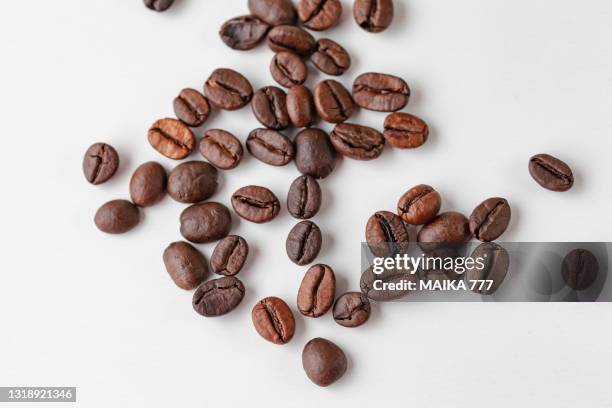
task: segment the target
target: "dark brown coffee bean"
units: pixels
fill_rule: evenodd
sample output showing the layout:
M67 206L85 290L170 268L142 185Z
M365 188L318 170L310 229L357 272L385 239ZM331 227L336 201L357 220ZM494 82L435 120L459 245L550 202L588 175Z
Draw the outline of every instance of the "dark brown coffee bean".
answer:
M382 302L394 300L404 297L410 293L409 282L414 282L413 285L418 283L418 276L405 270L390 269L384 268L383 273L374 273L374 266L370 266L362 275L360 281L360 287L362 292L368 299Z
M308 72L306 65L300 56L291 52L284 51L277 54L273 58L270 67L271 74L275 81L287 88L302 84L306 81Z
M469 222L471 232L478 240L487 242L495 240L501 236L506 230L511 218L511 209L507 201L504 198L494 197L484 201L475 208L470 217Z
M304 30L298 27L286 25L282 25L272 28L268 34L267 41L269 48L276 53L287 51L303 56L310 56L314 50L315 46L315 40L313 36Z
M278 198L267 188L259 186L246 186L238 190L233 194L231 199L232 205L236 213L243 219L256 223L262 223L269 222L277 216L280 210L280 204Z
M253 113L260 123L269 129L280 130L286 129L290 124L290 119L287 111L286 96L285 92L277 87L269 86L260 89L255 94L252 100L251 105Z
M491 295L499 288L505 278L509 268L509 256L507 251L498 244L490 242L486 242L481 244L474 250L470 256L471 259L482 262L482 266L476 262L468 267L464 275L467 286L476 293L484 295ZM481 286L479 283L474 283L474 281L487 281L491 281L491 285L487 284Z
M319 227L314 223L310 221L302 221L293 227L288 236L286 242L286 249L289 259L298 265L305 265L311 263L318 255L320 251L322 243L322 236Z
M205 83L204 90L205 95L211 103L221 109L230 110L236 110L243 107L249 103L253 96L253 89L249 81L242 74L230 69L222 68L214 71Z
M387 142L392 146L396 148L407 149L420 147L427 141L429 134L429 129L427 124L421 119L411 114L395 112L387 116L384 123L384 130L383 134Z
M249 248L245 239L236 235L229 235L218 243L213 252L211 259L211 268L214 273L227 276L233 276L239 273L247 259Z
M162 12L166 10L171 7L174 2L174 0L144 0L144 3L146 7L150 9L158 12Z
M202 254L193 246L183 241L171 243L166 249L163 254L163 260L167 271L174 282L178 287L186 290L190 290L194 289L205 279L208 274L208 268L206 260Z
M308 219L314 217L320 209L322 193L319 185L315 178L307 175L302 175L293 181L288 192L287 205L287 209L292 216L299 219Z
M199 146L200 154L212 164L218 168L227 170L237 167L241 160L243 155L243 148L239 140L232 134L226 131L218 129L211 129L205 132Z
M167 118L156 121L151 127L148 132L148 140L153 148L163 155L171 159L179 160L185 158L194 150L196 143L196 139L192 131L184 124L176 119Z
M343 376L347 369L347 359L343 351L335 343L323 338L314 338L307 343L304 348L302 354L302 364L308 378L317 385L325 388L335 382Z
M214 202L207 202L192 205L184 210L180 216L180 232L188 241L196 243L206 243L218 240L223 238L229 234L231 227L231 216L228 208L222 204Z
M114 175L118 168L119 164L119 157L115 149L110 145L103 143L96 143L89 147L84 156L82 167L85 177L89 183L96 185L102 184L110 179Z
M397 207L399 216L407 223L414 225L422 225L427 223L433 219L438 213L441 207L441 198L438 192L430 186L422 184L414 187L407 191L400 199Z
M354 124L343 123L336 126L330 135L331 141L335 149L341 154L347 157L358 160L372 160L378 158L382 153L385 144L385 140L382 134L376 130L368 127Z
M369 300L360 292L348 292L341 295L336 301L333 307L333 315L335 322L343 326L351 328L361 326L370 318L371 308Z
M337 25L342 14L342 5L340 0L300 0L298 4L298 15L300 23L311 30L320 31L331 28Z
M370 217L366 226L366 241L372 253L376 256L382 257L391 255L407 249L409 241L409 236L402 219L398 216L388 211L379 211Z
M153 205L160 201L166 194L167 178L165 169L158 162L147 162L138 167L133 174L129 185L131 199L133 203L140 207L148 207Z
M566 255L562 264L562 275L564 280L571 289L578 290L584 290L590 287L596 280L599 269L599 263L596 256L591 252L585 249L575 249Z
M301 128L310 126L316 120L316 114L313 100L311 92L304 85L297 85L290 88L287 95L287 112L294 127Z
M353 12L354 12L354 18L358 25L368 32L377 33L382 32L390 26L394 16L394 8L392 0L355 0Z
M409 100L410 94L410 89L405 81L398 77L386 74L374 73L365 73L356 78L352 90L354 102L361 107L369 110L385 112L390 112L399 110L406 106Z
M340 76L349 69L351 64L351 59L349 54L344 48L334 41L330 39L319 39L316 44L316 51L311 55L311 60L316 67L321 71L329 75Z
M181 92L175 99L173 105L177 118L187 125L193 127L197 127L203 125L206 121L210 113L210 106L208 100L201 93L194 89L188 88L184 88Z
M125 200L113 200L106 203L99 208L95 215L94 221L99 230L111 234L121 234L129 231L135 227L140 221L140 215L138 207L129 201Z
M290 308L282 299L275 297L267 297L258 302L252 310L252 320L256 330L261 337L268 341L278 345L287 344L293 338L295 331L295 322L293 314Z
M270 26L260 19L254 16L248 15L233 18L224 23L220 29L219 34L223 42L232 49L239 50L249 50L255 47L265 38Z
M244 297L245 288L242 282L238 279L231 276L221 278L208 281L201 284L196 290L193 297L192 304L195 311L201 315L208 317L220 316L230 312L238 306Z
M247 149L249 153L264 163L276 166L283 166L287 164L293 159L295 152L294 146L291 140L281 133L273 130L265 129L254 129L249 135L246 142Z
M322 130L314 128L309 128L300 132L295 139L296 151L296 165L298 169L302 174L309 175L316 178L325 178L335 169L337 155L328 135Z
M335 296L336 282L334 271L327 265L321 264L317 264L310 267L304 276L299 289L297 299L298 310L305 316L314 317L314 318L322 316L330 309L333 304Z
M440 214L422 227L418 234L418 242L423 243L462 243L467 242L471 236L468 219L462 214L455 212L447 212Z
M290 25L295 23L297 18L296 11L291 0L248 0L248 6L250 13L258 17L267 23L273 26L288 24Z
M314 94L314 102L319 116L325 121L331 123L341 123L350 118L354 111L354 103L350 94L343 85L336 81L332 80L324 80L315 87Z
M184 203L196 203L208 199L216 192L218 185L218 172L216 168L208 163L201 161L192 161L183 163L174 168L171 172L168 179L168 192L171 197L177 201Z
M573 186L574 178L571 168L564 162L554 157L547 154L539 154L531 157L529 164L529 171L534 180L540 185L548 190L561 192L569 190Z

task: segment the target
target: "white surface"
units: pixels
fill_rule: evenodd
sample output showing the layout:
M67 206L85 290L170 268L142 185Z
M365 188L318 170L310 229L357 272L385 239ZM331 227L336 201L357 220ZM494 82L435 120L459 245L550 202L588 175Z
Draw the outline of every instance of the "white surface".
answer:
M157 159L169 169L175 164L163 158L147 144L146 129L157 118L172 115L171 100L183 86L199 88L214 68L227 65L244 73L256 88L273 83L267 69L272 53L264 46L246 54L232 51L221 42L216 32L224 20L246 12L246 0L181 0L166 14L146 11L140 0L66 1L21 0L3 3L0 21L2 44L0 167L3 175L0 368L0 385L77 385L79 407L300 406L345 406L478 407L612 407L610 304L391 304L375 307L370 323L352 331L336 325L329 314L316 320L297 317L297 334L289 345L277 347L259 338L250 322L250 308L261 297L277 294L295 308L295 295L305 269L291 264L284 252L284 238L295 221L284 211L273 223L260 226L236 220L233 232L245 236L253 249L247 268L240 275L249 290L241 306L225 318L204 319L192 311L191 294L173 287L160 259L166 244L179 239L178 216L183 207L169 198L147 211L145 221L132 233L115 237L97 232L92 221L95 210L108 199L127 198L129 177L139 163ZM430 143L413 152L387 149L381 159L366 163L344 160L323 184L324 208L315 219L325 233L325 247L317 261L331 264L339 276L339 291L358 288L359 244L367 217L377 209L394 209L398 197L410 186L424 182L436 186L443 196L444 208L469 213L482 199L499 194L510 200L514 218L505 240L611 240L612 149L612 1L596 0L578 3L568 0L485 0L443 1L398 1L395 22L387 33L372 36L355 26L347 0L341 27L322 34L345 44L355 64L341 80L347 87L358 73L377 70L407 78L414 92L407 110L425 118L433 128ZM301 349L307 340L321 335L338 343L350 357L350 370L338 384L323 390L310 383L301 369ZM284 201L290 182L299 174L293 165L278 170L247 156L238 169L224 173L216 199L229 205L230 193L247 183L267 185ZM529 156L540 151L557 155L573 166L577 181L570 193L556 194L540 189L526 171ZM97 140L115 145L122 159L120 170L111 182L97 187L86 184L80 169L83 151ZM248 107L238 112L215 113L205 127L222 127L244 139L257 124ZM380 128L385 115L361 111L351 120ZM310 85L324 77L311 69ZM207 257L214 245L201 245Z

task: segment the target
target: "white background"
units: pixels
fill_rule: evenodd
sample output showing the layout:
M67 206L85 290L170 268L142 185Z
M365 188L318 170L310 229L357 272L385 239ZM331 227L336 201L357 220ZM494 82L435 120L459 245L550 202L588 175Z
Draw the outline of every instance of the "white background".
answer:
M3 1L0 23L2 70L0 89L2 202L0 296L0 385L78 386L79 407L341 406L482 407L612 407L611 304L508 304L396 303L375 306L369 323L352 331L336 325L329 314L316 320L297 317L297 332L290 344L281 347L263 341L251 326L250 309L260 297L281 296L295 309L295 296L305 269L291 264L284 252L285 236L295 222L284 209L276 220L263 226L236 220L233 232L244 236L253 248L242 278L249 291L239 308L225 317L206 319L192 311L190 293L177 289L168 277L161 260L163 248L180 237L177 218L183 207L169 198L145 212L144 223L124 236L109 236L97 231L92 221L95 210L109 199L127 198L130 174L143 161L158 160L170 170L176 163L162 157L147 144L146 130L156 119L172 115L172 99L184 86L199 88L214 68L222 66L241 70L257 88L273 83L267 68L272 55L265 45L251 52L234 52L221 42L216 32L225 19L246 13L246 0L178 0L171 10L161 15L147 10L139 0ZM322 184L325 202L315 220L324 232L325 246L317 261L331 264L338 276L338 292L358 289L360 243L368 216L376 210L393 209L401 193L417 183L429 183L442 193L445 209L467 213L484 198L501 194L511 202L514 217L504 240L547 241L611 241L612 163L609 158L612 146L612 3L608 0L466 0L462 1L396 0L396 15L392 28L379 36L364 32L354 23L347 0L341 26L322 34L338 40L351 52L354 65L340 80L349 87L357 74L368 71L390 72L406 78L414 93L406 110L427 119L433 132L427 145L415 151L386 150L380 159L370 162L343 161ZM345 378L325 390L308 381L301 367L301 349L308 339L321 335L344 348L351 362ZM246 184L269 186L284 201L290 183L298 174L293 164L277 169L263 164L247 155L238 169L223 173L216 199L228 205L231 192ZM547 192L531 180L526 167L529 156L545 151L563 159L575 170L576 184L569 193ZM121 168L112 180L101 186L89 186L81 172L81 158L89 145L100 140L115 145L121 156ZM244 139L257 124L248 107L238 112L216 112L204 127L221 127ZM380 128L385 114L361 111L350 120ZM309 86L325 77L311 68ZM208 257L214 245L200 245Z

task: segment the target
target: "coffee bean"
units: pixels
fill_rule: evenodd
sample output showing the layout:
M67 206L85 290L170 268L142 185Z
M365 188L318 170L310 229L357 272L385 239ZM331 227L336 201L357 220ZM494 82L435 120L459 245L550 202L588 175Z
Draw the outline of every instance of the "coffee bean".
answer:
M140 207L148 207L153 205L160 201L166 194L167 178L166 171L159 163L151 161L143 164L136 169L131 178L129 187L131 199L133 203Z
M216 192L218 185L218 172L216 168L208 163L201 161L192 161L183 163L174 168L171 172L168 179L168 192L171 197L177 201L183 203L196 203L208 199Z
M320 31L334 27L339 23L342 12L342 5L340 0L300 0L298 6L298 15L300 23L311 30Z
M370 110L384 112L390 112L399 110L406 106L409 100L410 94L410 89L405 81L398 77L386 74L374 73L366 73L357 77L353 85L353 96L355 103L361 107Z
M493 241L500 237L505 231L511 219L511 209L506 199L495 197L484 201L475 208L469 219L470 230L474 237L481 241Z
M163 155L171 159L179 160L185 158L194 150L196 143L196 138L190 129L180 121L175 119L167 118L156 121L151 127L148 132L148 140L153 148Z
M399 215L406 223L414 225L422 225L427 223L433 219L438 213L441 207L441 198L438 192L430 186L422 184L414 187L407 191L400 199L397 206Z
M499 288L505 278L509 268L509 256L507 251L498 244L490 242L486 242L479 245L471 254L470 258L476 260L480 259L485 266L481 267L476 263L468 267L464 275L468 287L471 287L473 292L483 295L491 295ZM485 285L481 288L479 284L474 284L473 281L482 281L487 280L491 281L491 286Z
M425 284L438 285L456 281L463 277L459 272L451 268L446 268L442 262L451 259L457 259L463 254L464 244L441 243L435 244L428 243L424 244L420 244L424 252L423 262L418 270L418 278ZM435 290L439 290L434 286Z
M323 338L314 338L307 343L304 348L302 354L302 364L308 378L317 385L325 388L335 382L343 376L347 369L347 359L343 351L335 343Z
M331 141L335 149L341 154L347 157L358 160L372 160L378 158L382 153L385 144L385 140L382 134L374 129L364 126L353 124L342 123L335 126L330 136Z
M303 129L295 138L296 152L296 165L298 169L302 174L309 175L316 178L325 178L332 172L335 167L337 154L328 136L323 130L314 128Z
M316 44L316 48L311 57L311 60L315 66L321 71L329 75L340 76L349 69L351 64L351 59L349 54L344 48L334 41L330 39L319 39Z
M291 52L284 51L275 54L270 65L270 72L275 81L287 88L302 84L306 81L308 72L306 65L300 56Z
M246 142L247 149L249 153L264 163L276 166L283 166L287 164L293 159L295 152L294 146L290 139L281 133L273 130L265 129L254 129L249 135Z
M290 124L290 119L287 111L286 96L285 92L277 87L269 86L260 89L255 94L251 103L252 110L255 116L260 123L269 129L280 130L286 129Z
M315 121L316 117L314 104L311 92L304 85L297 85L290 88L287 95L287 112L294 127L301 128L310 126Z
M337 323L345 327L354 328L362 325L370 318L371 308L369 300L360 292L348 292L341 295L336 301L333 307L333 317L336 322Z
M140 221L140 215L138 207L126 200L113 200L106 203L99 208L95 215L94 221L99 230L106 233L113 234L121 234L129 231L135 227Z
M110 179L115 173L119 165L119 157L115 149L110 145L103 143L96 143L89 147L84 156L82 166L85 177L89 183L96 185L102 184Z
M305 265L311 263L318 255L320 251L322 243L322 236L319 227L314 223L310 221L302 221L294 226L288 235L286 242L286 248L287 254L290 260L298 265Z
M150 9L155 11L162 12L168 9L174 2L174 0L144 0L144 3L146 7Z
M239 140L232 134L226 131L218 129L211 129L205 132L199 146L200 154L212 164L218 168L227 170L237 167L241 160L243 155L243 148Z
M218 243L211 257L211 267L213 272L220 275L233 276L239 273L243 266L247 258L249 251L249 247L245 239L236 235L229 235Z
M224 205L214 202L207 202L192 205L184 210L180 216L180 232L188 241L196 243L206 243L218 240L223 238L229 234L231 227L231 216L229 210Z
M237 50L249 50L255 47L264 39L270 28L270 26L260 19L254 16L248 15L232 18L223 24L219 32L220 37L225 44L231 48Z
M408 282L413 282L415 286L418 280L418 276L405 270L385 269L381 274L375 273L372 266L362 273L360 281L360 287L362 292L368 299L382 302L394 300L401 298L409 294Z
M280 209L280 204L278 198L267 188L259 186L247 186L241 188L234 193L231 199L232 205L236 213L243 219L256 223L263 223L268 222L275 218L278 214Z
M375 256L382 257L389 256L408 249L409 236L405 226L401 218L395 214L388 211L379 211L370 217L366 226L366 241L371 251Z
M238 279L232 276L220 278L208 281L201 284L196 290L193 296L192 304L195 311L201 315L208 317L219 316L230 312L238 306L244 297L245 288L242 282Z
M448 212L440 214L422 227L418 234L417 240L421 243L439 243L443 244L448 243L454 244L467 242L471 238L471 233L469 227L469 222L465 216L456 212Z
M282 299L275 297L267 297L258 302L252 310L252 320L256 330L265 340L279 345L286 344L293 338L295 331L295 322L293 314L290 308Z
M310 267L304 276L298 291L297 301L298 309L302 315L315 318L324 315L330 309L333 304L335 296L336 282L334 271L327 265L321 264L317 264Z
M387 142L392 146L396 148L406 149L420 147L427 141L429 134L429 129L427 124L421 119L411 114L395 112L387 116L384 123L384 130L383 134Z
M540 185L548 190L561 192L569 190L573 186L574 178L571 168L564 162L554 157L547 154L539 154L531 157L529 164L529 171L534 180Z
M268 34L267 41L269 48L273 51L277 53L285 51L289 51L302 56L310 56L314 50L315 46L315 40L313 36L304 30L298 27L287 25L282 25L272 28Z
M324 80L315 87L314 94L314 102L319 116L325 121L331 123L340 123L345 121L350 118L354 110L354 105L353 100L350 94L343 85L336 81L332 80Z
M253 96L253 89L249 81L242 74L230 69L222 68L214 71L205 83L204 90L205 95L211 103L221 109L230 110L236 110L243 107L249 103Z
M194 289L205 279L208 274L208 268L206 260L202 254L193 246L183 241L171 243L166 249L163 254L163 260L167 271L174 282L180 289L190 290Z
M296 11L291 1L292 0L248 0L248 6L250 13L258 17L267 23L273 26L288 24L290 25L295 23L296 19Z
M353 12L354 14L354 18L358 25L368 32L377 33L382 32L390 26L394 16L394 8L392 0L355 0Z
M566 255L562 264L562 275L564 280L569 287L575 290L584 290L590 287L596 280L599 269L599 263L596 256L591 252L585 249L575 249Z
M210 106L208 100L201 93L194 89L188 88L184 88L175 99L173 105L177 118L187 125L193 127L197 127L203 125L209 117L210 111Z
M308 219L314 217L320 209L322 193L319 185L315 178L307 175L302 175L293 181L288 192L287 205L287 209L292 216L299 219Z

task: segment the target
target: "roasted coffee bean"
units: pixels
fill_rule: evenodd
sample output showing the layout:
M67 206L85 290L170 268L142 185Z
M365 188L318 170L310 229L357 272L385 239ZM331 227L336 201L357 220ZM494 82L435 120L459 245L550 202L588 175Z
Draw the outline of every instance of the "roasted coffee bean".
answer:
M316 120L316 114L312 95L308 88L302 85L297 85L290 88L287 95L287 112L294 127L301 128L310 126Z
M212 129L205 132L199 146L200 153L213 165L221 169L232 169L238 166L243 156L243 148L239 140L232 134L226 131L218 129Z
M167 271L174 282L178 287L186 290L190 290L194 289L201 284L208 274L208 267L205 257L194 247L188 243L183 241L171 243L166 249L163 254L163 261Z
M439 290L440 286L447 282L453 282L463 278L462 274L445 264L446 261L456 259L462 255L465 244L451 244L447 243L441 244L434 244L429 243L425 244L420 244L424 252L423 261L417 271L419 279L425 284L430 285L436 290Z
M275 54L270 65L270 71L273 79L281 85L287 88L302 84L306 81L308 72L306 65L300 56L294 53L285 51Z
M382 134L374 129L364 126L353 124L342 123L335 126L330 136L331 141L335 149L341 154L347 157L358 160L372 160L378 158L382 153L385 144L385 140Z
M195 311L201 315L208 317L218 316L223 315L233 310L239 305L243 298L245 293L245 288L242 282L238 279L232 276L220 278L208 281L201 284L196 290L193 297L192 304Z
M179 160L188 156L194 149L196 145L196 139L192 131L184 124L176 119L167 118L156 121L151 127L148 132L148 140L153 148L163 155L171 159Z
M392 146L396 148L407 149L420 147L427 141L429 134L429 127L423 120L411 114L395 112L387 116L384 123L384 130L383 134L387 142Z
M347 369L347 359L343 351L335 343L323 338L314 338L305 345L302 354L302 364L308 378L317 385L322 387L326 387L337 381L344 375Z
M255 94L252 100L251 105L253 113L260 123L269 129L280 130L286 129L290 124L290 119L287 111L286 96L285 92L277 87L269 86L260 89Z
M401 218L389 211L379 211L370 217L366 226L366 241L371 251L375 256L382 257L389 256L407 250L409 241L409 234Z
M144 3L146 7L150 9L155 11L162 12L170 8L174 2L174 0L144 0Z
M314 223L310 221L302 221L293 227L288 236L286 242L286 248L287 254L291 261L299 265L305 265L311 263L318 255L320 251L322 243L322 236L319 227Z
M293 158L295 154L294 144L291 140L281 133L273 130L265 129L254 129L249 135L246 142L247 149L249 153L264 163L276 166L283 166L289 163Z
M258 17L267 23L273 26L288 24L290 25L295 23L297 18L296 11L291 0L248 0L248 6L250 13Z
M106 233L113 234L119 234L127 232L134 228L140 222L140 215L138 207L129 201L125 200L113 200L106 203L99 208L95 215L94 221L98 229Z
M253 89L249 81L242 74L230 69L222 68L214 71L205 83L204 90L205 95L211 103L221 109L230 110L236 110L248 104L251 100L253 96Z
M473 264L466 268L465 277L466 284L476 293L483 295L492 295L500 286L504 280L509 268L509 256L507 251L498 244L490 242L486 242L481 244L474 250L470 256L471 259L476 260L480 259L483 263L482 267L478 264ZM486 280L491 281L491 286L487 285L474 284L475 281L484 281Z
M249 247L245 239L236 235L229 235L218 243L214 250L210 261L212 270L214 273L227 276L233 276L239 273L243 267L248 255Z
M316 178L325 178L332 172L335 167L337 154L328 136L323 130L314 128L309 128L302 131L297 135L295 140L296 150L296 165L298 169L302 174L309 175Z
M427 223L433 219L438 213L441 207L441 198L438 192L430 186L422 184L414 187L407 191L400 199L397 207L399 216L407 223L413 225L422 225Z
M574 178L571 168L564 162L554 157L547 154L539 154L531 157L529 164L529 171L534 180L540 185L548 190L561 192L569 190L573 186Z
M287 205L287 209L292 216L299 219L309 219L315 216L320 209L322 193L318 182L312 176L302 175L293 181L288 192Z
M300 23L311 30L320 31L334 27L339 23L342 12L342 5L340 0L300 0L297 9Z
M354 102L361 107L369 110L385 112L390 112L399 110L406 106L409 100L410 94L410 89L405 81L398 77L386 74L374 73L365 73L356 78L352 90Z
M423 243L447 243L454 244L467 242L471 236L468 219L462 214L455 212L447 212L440 214L422 227L418 234L418 242Z
M277 53L285 51L289 51L302 56L310 56L314 50L315 46L315 40L313 36L304 30L298 27L287 25L283 25L272 28L268 34L267 43L271 50Z
M394 16L394 8L392 0L355 0L353 12L354 14L354 18L358 25L368 32L377 33L382 32L390 26Z
M354 111L354 103L350 94L343 85L336 81L332 80L324 80L315 87L314 94L314 102L319 116L325 121L331 123L341 123L350 118Z
M370 318L371 308L369 300L360 292L348 292L341 295L336 301L333 307L333 317L336 322L342 326L351 328L361 326Z
M133 203L140 207L148 207L153 205L160 201L166 194L167 178L166 171L159 163L151 161L143 164L136 169L131 178L129 187L131 199Z
M252 310L252 320L256 330L261 337L270 342L280 345L288 343L293 338L295 331L295 322L293 314L290 308L282 299L275 297L267 297L258 302Z
M175 99L173 105L177 118L187 125L193 127L197 127L203 125L209 117L210 111L210 105L206 97L196 90L189 88L184 88Z
M231 216L228 208L222 204L214 202L206 202L192 205L184 210L180 216L180 232L188 241L196 243L207 243L221 239L228 235L231 228Z
M298 291L297 300L298 309L302 315L315 318L324 315L332 307L335 297L336 281L334 271L327 265L321 264L317 264L310 267L304 276Z
M591 252L585 249L575 249L566 255L562 264L562 275L564 280L569 287L575 290L583 290L589 288L596 280L599 269L599 263L595 255Z
M349 69L351 64L351 59L349 54L344 48L334 41L330 39L321 39L317 41L315 50L311 57L311 60L316 67L321 71L329 75L340 76Z
M115 149L110 145L103 143L96 143L89 147L84 156L82 167L85 177L89 183L96 185L102 184L110 179L115 173L119 165L119 157Z
M263 223L268 222L275 218L278 214L280 209L280 204L278 198L267 188L259 186L247 186L241 188L234 193L231 199L232 205L236 213L243 219L256 223Z
M360 287L362 292L368 299L381 302L395 300L404 297L410 293L409 282L415 282L411 285L416 285L418 280L418 276L405 270L390 269L386 269L381 273L374 273L374 267L372 266L362 273L360 281Z
M216 192L218 185L218 172L216 168L208 163L201 161L192 161L183 163L174 168L171 172L168 179L168 192L170 196L178 202L187 203L196 203L208 199Z
M495 240L501 236L506 230L511 218L511 209L506 199L497 197L493 197L484 201L475 208L469 219L470 232L479 240L487 242Z
M246 15L233 18L223 24L219 32L220 37L225 44L231 48L237 50L249 50L257 46L265 37L271 27L266 23L257 17L250 15Z

